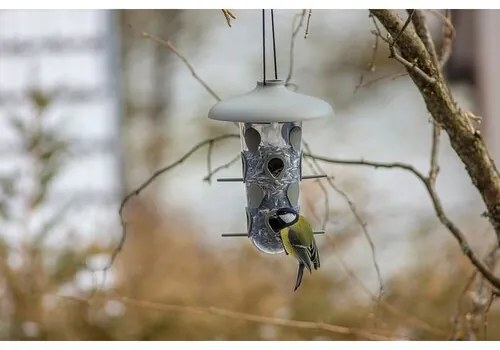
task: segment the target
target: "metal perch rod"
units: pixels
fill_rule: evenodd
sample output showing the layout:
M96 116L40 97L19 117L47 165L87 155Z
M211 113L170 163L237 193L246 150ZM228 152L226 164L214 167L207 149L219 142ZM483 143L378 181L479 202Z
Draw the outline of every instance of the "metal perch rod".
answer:
M219 178L218 177L217 182L243 182L243 178ZM324 178L329 177L325 174L320 174L322 175L307 175L302 177L302 180L313 179L320 178Z
M248 237L248 233L224 233L220 235L223 237ZM325 234L325 231L315 231L314 234Z

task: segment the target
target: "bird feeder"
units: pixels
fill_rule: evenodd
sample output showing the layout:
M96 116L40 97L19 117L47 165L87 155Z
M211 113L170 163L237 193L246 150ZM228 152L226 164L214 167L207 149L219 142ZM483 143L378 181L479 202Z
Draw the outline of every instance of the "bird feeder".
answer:
M247 217L247 233L239 234L225 234L225 236L247 236L260 251L272 254L280 253L284 251L279 233L274 231L269 223L269 217L279 208L290 207L299 212L300 180L305 179L322 177L326 175L312 176L302 176L302 121L333 115L333 111L330 105L325 101L291 91L287 88L282 80L265 80L265 82L258 82L256 87L248 93L221 101L210 109L209 119L239 123L241 143L242 178L217 179L226 182L241 181L245 184L247 201L246 213Z

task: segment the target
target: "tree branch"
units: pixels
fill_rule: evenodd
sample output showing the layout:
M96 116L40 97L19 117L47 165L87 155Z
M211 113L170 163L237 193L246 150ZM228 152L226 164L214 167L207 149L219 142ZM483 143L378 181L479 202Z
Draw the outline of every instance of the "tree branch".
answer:
M371 236L368 231L367 225L359 214L356 207L354 203L344 191L339 188L335 183L332 177L327 177L326 180L330 187L344 199L353 215L355 219L361 227L363 234L369 245L372 257L372 260L377 277L377 280L379 284L379 290L377 300L377 308L380 301L384 293L384 285L382 276L380 268L377 259L376 252L376 248ZM319 173L325 173L317 161L322 159L312 156L311 155L311 150L307 142L303 141L304 146L307 152L302 156L311 158Z
M416 34L418 35L428 52L435 66L439 68L438 58L433 40L424 15L422 10L407 10L410 11L414 11L412 18L412 22L414 26Z
M187 67L190 71L192 75L205 89L208 93L218 101L222 100L215 92L196 72L194 68L191 64L177 49L169 40L164 40L151 34L146 32L142 32L142 36L158 43L162 45L174 53Z
M396 340L402 338L396 338L389 335L382 335L369 332L357 328L341 326L322 322L316 322L286 319L259 315L235 311L214 307L209 307L169 304L142 300L118 295L115 298L128 305L138 307L164 312L181 312L205 315L212 315L262 324L269 324L279 326L320 331L324 331L336 334L349 335L368 340ZM75 297L71 297L59 296L60 298L89 305L91 305L91 300Z
M351 160L333 159L307 153L303 155L317 160L334 164L350 165L367 166L376 168L387 168L385 169L398 168L410 172L418 178L424 185L430 197L436 214L441 222L452 234L458 242L463 253L468 257L470 261L479 271L496 289L500 290L500 279L493 274L488 268L475 254L470 247L464 235L456 225L446 216L439 197L436 192L433 185L428 178L411 165L404 163L397 162L389 163L360 160Z
M294 51L296 38L300 29L303 25L306 13L306 10L302 10L302 13L295 15L292 24L292 32L290 44L289 61L289 69L287 77L285 81L285 86L289 85L292 78L294 67ZM296 23L298 19L298 23Z
M214 175L220 171L228 168L233 164L237 162L237 161L241 159L241 155L239 154L234 157L234 158L227 162L219 166L208 172L206 176L203 178L203 182L204 181L211 183L211 180Z
M103 270L105 272L111 268L117 256L122 249L127 236L127 229L123 214L123 211L125 206L131 198L137 196L153 182L156 178L181 164L202 147L230 138L239 138L239 134L225 134L202 141L194 146L176 161L169 165L158 170L151 175L147 180L134 190L129 193L122 201L119 208L119 213L122 232L120 240L117 246L113 251L109 263Z
M223 9L221 10L224 16L229 27L233 26L231 24L232 19L236 19L236 16L232 10L228 9Z
M435 122L439 124L448 135L452 147L465 165L467 171L473 183L482 197L487 209L486 215L490 220L497 236L497 240L500 246L500 175L488 151L479 131L471 130L469 117L469 113L461 110L453 99L439 68L435 66L428 51L412 28L408 28L402 33L403 21L391 10L369 10L377 18L391 35L395 36L401 32L397 45L403 58L407 61L416 63L421 71L436 79L436 83L432 84L414 69L405 65L410 76L420 91L425 103Z

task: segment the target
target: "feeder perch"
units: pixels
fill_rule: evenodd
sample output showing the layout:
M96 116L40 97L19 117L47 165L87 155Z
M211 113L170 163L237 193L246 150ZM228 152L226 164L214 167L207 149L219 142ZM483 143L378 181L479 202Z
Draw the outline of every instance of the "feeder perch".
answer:
M268 220L275 210L284 207L292 207L299 213L300 180L308 178L326 177L325 175L302 177L302 121L333 115L333 110L328 103L320 99L296 93L286 88L282 80L266 80L265 84L259 81L255 89L246 94L227 99L216 104L209 112L210 119L239 123L241 140L242 178L218 179L226 182L243 181L246 187L247 205L247 234L227 234L223 236L248 236L256 247L263 252L273 254L280 253L284 251L279 233L275 232L270 226Z

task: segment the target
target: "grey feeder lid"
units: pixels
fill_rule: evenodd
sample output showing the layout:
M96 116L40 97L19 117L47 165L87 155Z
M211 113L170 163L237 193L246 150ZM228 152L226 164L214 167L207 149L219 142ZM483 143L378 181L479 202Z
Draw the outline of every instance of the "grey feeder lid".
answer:
M266 86L262 82L258 82L256 88L248 93L230 98L219 102L211 108L208 115L210 119L235 122L261 123L278 122L290 122L301 121L333 115L333 108L326 102L317 98L296 93L286 88L282 80L266 80Z

